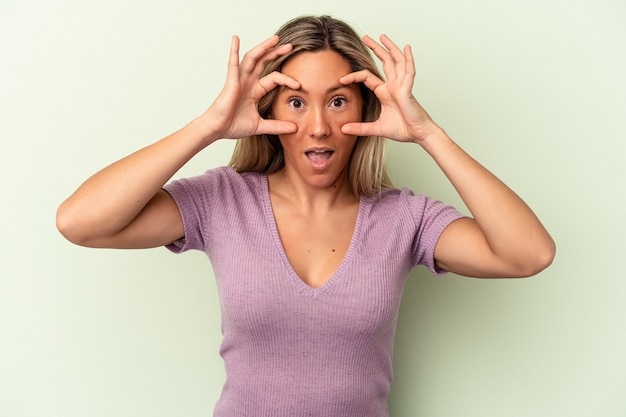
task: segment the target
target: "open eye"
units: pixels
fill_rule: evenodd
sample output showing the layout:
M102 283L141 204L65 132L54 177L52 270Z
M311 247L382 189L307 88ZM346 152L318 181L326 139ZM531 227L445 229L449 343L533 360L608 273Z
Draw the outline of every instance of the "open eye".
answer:
M296 97L293 97L288 100L289 105L295 109L301 109L304 104L302 100Z
M346 98L342 97L336 97L331 100L331 106L336 108L340 108L345 106L347 102Z

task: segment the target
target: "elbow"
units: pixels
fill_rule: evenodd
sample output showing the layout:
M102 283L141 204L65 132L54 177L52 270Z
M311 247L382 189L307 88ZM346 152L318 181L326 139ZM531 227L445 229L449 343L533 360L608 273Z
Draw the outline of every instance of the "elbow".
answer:
M75 234L73 223L71 217L67 215L67 211L62 203L57 210L56 217L56 227L63 237L69 241L75 243Z
M556 245L553 239L549 235L543 245L541 245L541 249L536 252L535 257L535 274L539 273L549 267L553 262L555 258L556 254Z
M56 215L56 227L63 237L72 243L82 246L88 246L86 236L84 232L85 228L81 226L76 217L71 214L65 203L63 203L58 207Z
M537 245L528 255L524 264L519 270L519 277L530 277L538 274L550 266L554 261L556 254L556 246L553 240L550 238L541 245Z

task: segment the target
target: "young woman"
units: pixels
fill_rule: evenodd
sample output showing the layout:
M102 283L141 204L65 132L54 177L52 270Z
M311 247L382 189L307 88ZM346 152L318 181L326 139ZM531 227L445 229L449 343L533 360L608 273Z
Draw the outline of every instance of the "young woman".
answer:
M421 263L436 273L452 272L472 277L522 277L536 274L550 264L556 251L553 240L527 205L503 183L463 151L426 113L411 93L415 72L410 46L400 50L388 37L360 39L346 23L325 16L296 18L283 26L278 33L239 58L239 39L233 36L226 85L208 110L179 131L103 169L80 186L59 208L56 225L66 238L85 247L141 248L166 245L174 252L196 249L205 251L213 264L221 299L223 338L221 350L228 376L215 411L215 416L385 416L392 375L391 359L398 307L405 278L413 267ZM445 173L472 214L466 218L451 207L422 195L393 188L384 169L384 138L421 146ZM229 167L213 169L200 176L167 183L176 171L200 151L220 138L240 139ZM369 50L381 61L385 79L378 73Z

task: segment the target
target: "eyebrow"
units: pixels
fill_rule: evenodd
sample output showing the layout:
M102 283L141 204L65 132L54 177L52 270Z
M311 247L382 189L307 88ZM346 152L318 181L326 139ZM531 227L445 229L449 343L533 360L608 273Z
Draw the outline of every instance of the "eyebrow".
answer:
M350 86L354 84L345 85L341 84L337 84L337 85L331 87L326 90L326 94L331 93L344 88L351 90ZM309 91L303 88L295 89L294 89L284 85L279 87L279 93L283 91L296 91L301 92L305 94L309 94Z

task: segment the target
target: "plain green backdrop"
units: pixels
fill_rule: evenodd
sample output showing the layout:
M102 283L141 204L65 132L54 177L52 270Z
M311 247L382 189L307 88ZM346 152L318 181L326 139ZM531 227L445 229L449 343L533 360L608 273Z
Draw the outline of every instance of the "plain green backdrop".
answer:
M205 110L223 84L231 34L240 34L244 51L271 35L284 21L302 14L330 14L351 23L361 34L388 34L400 44L412 44L418 72L413 93L457 142L518 192L535 210L557 242L558 254L553 266L536 277L522 280L478 280L449 275L438 279L420 267L409 277L401 309L395 353L395 378L389 405L392 417L626 417L626 281L623 271L626 158L626 3L620 0L432 1L297 1L117 0L0 0L0 170L2 182L0 273L0 417L195 417L211 415L225 376L218 352L220 340L219 302L210 265L202 252L173 256L163 248L141 251L94 250L77 247L63 240L54 226L56 206L92 173L111 162L174 131ZM418 147L390 142L388 160L394 182L466 209L429 158ZM177 176L189 176L228 162L234 142L222 140L195 157Z

